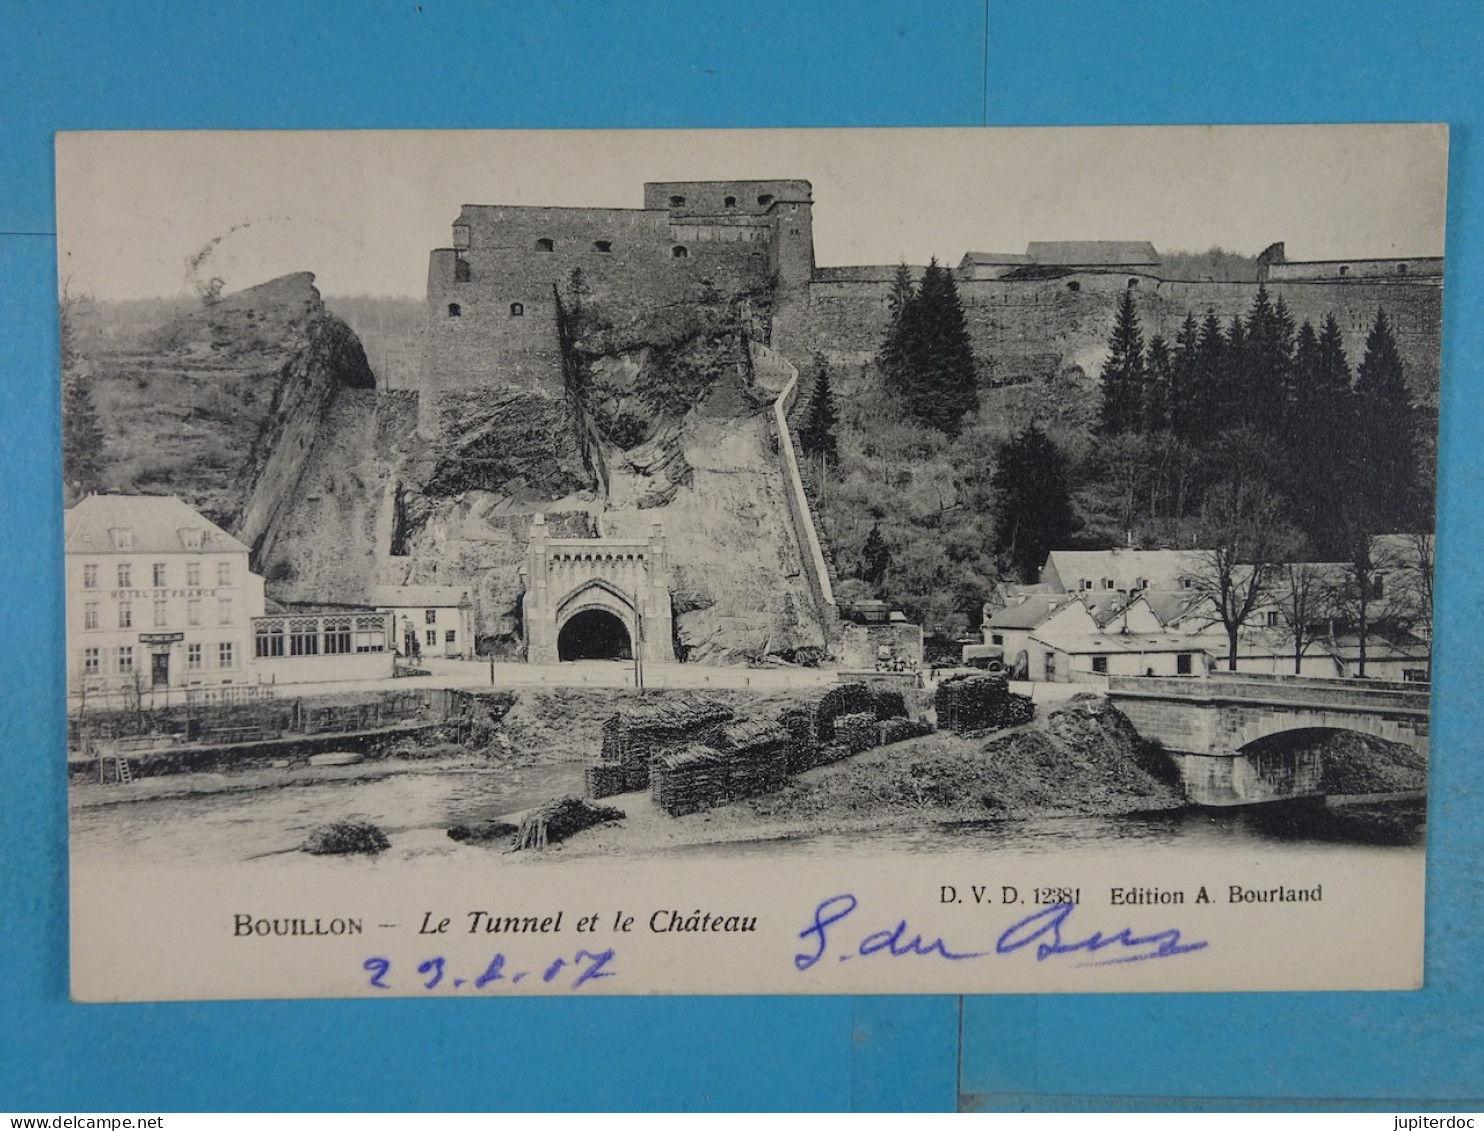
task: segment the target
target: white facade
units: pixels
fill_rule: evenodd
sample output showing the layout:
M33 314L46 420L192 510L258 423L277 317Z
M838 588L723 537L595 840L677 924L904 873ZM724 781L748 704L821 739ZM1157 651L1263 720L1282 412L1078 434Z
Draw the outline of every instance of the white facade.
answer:
M411 585L407 586L377 586L373 602L379 612L394 614L396 621L393 637L396 649L404 655L472 659L475 655L475 640L472 627L472 603L467 590L456 586Z
M69 694L136 694L165 689L256 682L252 662L251 618L264 612L264 579L250 572L248 548L175 497L93 495L81 501L65 515L65 589Z

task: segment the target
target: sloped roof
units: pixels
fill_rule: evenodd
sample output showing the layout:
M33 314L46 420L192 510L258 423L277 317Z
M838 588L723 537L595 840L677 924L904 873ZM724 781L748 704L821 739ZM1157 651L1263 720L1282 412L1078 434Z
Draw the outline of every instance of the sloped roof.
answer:
M1037 264L1067 266L1152 266L1160 263L1160 259L1152 244L1147 241L1033 241L1028 244L1027 253L1030 259Z
M1201 562L1200 550L1158 550L1111 549L1107 550L1051 550L1046 563L1053 566L1064 587L1075 590L1078 579L1087 579L1097 583L1107 577L1121 583L1115 587L1132 589L1136 580L1145 578L1151 588L1176 588L1179 578L1199 571Z
M980 265L1027 265L1034 262L1033 258L1028 254L993 252L983 252L969 251L965 255L959 266L971 264Z
M1196 653L1204 650L1200 643L1184 635L1168 633L1110 633L1088 631L1045 638L1034 634L1037 641L1053 649L1072 654L1134 654L1160 652L1177 652Z
M248 547L175 496L121 495L92 495L82 500L66 512L64 519L64 544L66 553L128 553L132 554L211 553L248 553ZM128 548L116 548L111 530L129 530L131 537ZM200 531L202 544L193 547L186 542L184 531Z
M1010 605L994 613L985 623L991 628L1028 629L1040 625L1055 613L1077 599L1063 594L1057 594L1047 597L1031 596L1022 602Z
M1202 594L1185 590L1150 590L1142 593L1139 598L1144 600L1161 624L1168 625L1175 620L1188 615L1205 598Z
M468 600L468 590L462 587L433 585L412 585L408 586L377 586L374 591L373 602L375 606L389 608L412 607L455 607Z

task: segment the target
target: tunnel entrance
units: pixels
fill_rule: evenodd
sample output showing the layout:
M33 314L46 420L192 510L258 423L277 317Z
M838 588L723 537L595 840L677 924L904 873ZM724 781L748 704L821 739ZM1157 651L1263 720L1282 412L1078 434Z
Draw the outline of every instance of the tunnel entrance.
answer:
M600 659L632 660L632 647L630 635L627 628L619 617L602 609L588 609L574 615L562 628L558 636L558 657L560 661Z

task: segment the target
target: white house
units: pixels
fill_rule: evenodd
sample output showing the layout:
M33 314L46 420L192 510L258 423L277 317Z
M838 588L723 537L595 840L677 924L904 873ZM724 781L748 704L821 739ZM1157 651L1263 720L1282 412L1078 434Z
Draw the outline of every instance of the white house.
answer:
M250 619L264 612L264 580L249 570L249 548L175 496L92 495L82 500L65 513L65 588L69 694L129 692L253 682Z
M475 658L475 641L472 628L472 602L467 589L455 586L433 585L409 585L405 586L377 586L373 600L378 611L395 615L400 649L404 655L419 654L425 657Z

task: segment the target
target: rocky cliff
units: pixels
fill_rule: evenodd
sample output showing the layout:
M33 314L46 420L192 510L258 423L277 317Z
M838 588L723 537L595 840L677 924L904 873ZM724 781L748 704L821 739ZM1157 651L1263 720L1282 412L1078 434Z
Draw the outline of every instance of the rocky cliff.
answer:
M112 492L178 495L253 548L255 567L272 557L279 526L339 392L374 389L376 383L358 339L342 321L327 311L309 273L298 273L229 295L175 318L153 332L96 350L90 361L93 372L92 393L104 434L104 487Z

